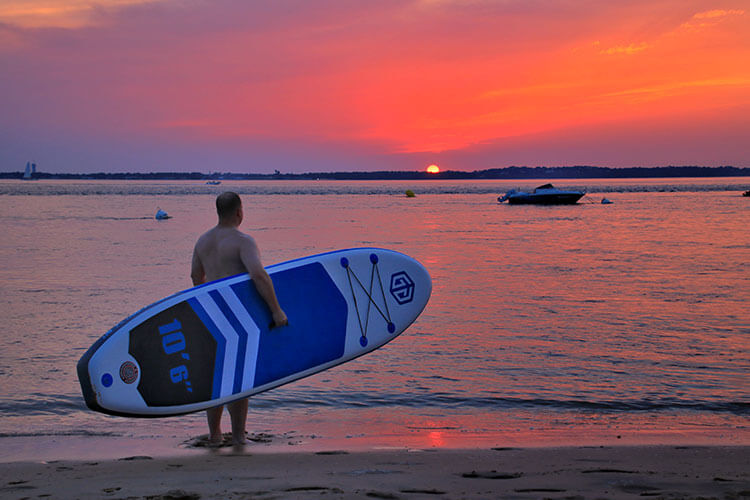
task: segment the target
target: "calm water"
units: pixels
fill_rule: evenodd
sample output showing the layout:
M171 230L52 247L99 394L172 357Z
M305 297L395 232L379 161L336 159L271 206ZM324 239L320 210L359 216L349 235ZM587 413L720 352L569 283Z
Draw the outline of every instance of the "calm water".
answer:
M0 181L0 326L0 440L31 436L119 436L143 441L157 436L179 442L205 432L202 414L151 421L98 415L85 408L75 373L76 361L95 340L124 317L162 297L190 286L189 263L195 238L214 223L214 194L229 188L242 193L246 212L243 229L257 237L266 265L310 254L357 246L379 246L402 251L422 261L433 277L433 295L423 315L397 340L368 356L252 399L248 428L296 442L337 437L376 445L461 446L489 439L498 444L537 444L615 439L697 442L749 443L750 389L750 199L740 196L750 179L593 180L557 181L556 185L583 187L591 193L577 206L544 207L499 205L495 198L510 187L535 187L537 181L309 182L225 182L219 187L196 182ZM175 217L167 222L152 219L158 206ZM417 192L416 199L402 196L406 188ZM598 204L603 195L615 202L611 205Z

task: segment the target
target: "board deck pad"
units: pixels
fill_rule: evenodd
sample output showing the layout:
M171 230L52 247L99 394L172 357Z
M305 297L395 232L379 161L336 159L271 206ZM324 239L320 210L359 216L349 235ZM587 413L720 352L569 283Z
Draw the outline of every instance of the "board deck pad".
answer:
M426 269L414 259L394 251L370 248L357 248L316 255L268 267L278 299L289 319L289 326L271 329L271 314L248 275L233 276L177 293L145 308L121 322L96 342L78 362L78 374L86 404L93 410L123 416L154 417L181 414L208 408L279 386L353 359L385 344L405 330L423 310L431 293L431 281Z

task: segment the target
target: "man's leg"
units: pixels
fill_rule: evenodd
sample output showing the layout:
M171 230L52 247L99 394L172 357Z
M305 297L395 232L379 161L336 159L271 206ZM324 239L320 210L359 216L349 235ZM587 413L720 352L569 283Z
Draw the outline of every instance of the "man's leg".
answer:
M233 444L238 445L246 444L246 425L248 406L248 398L243 398L243 399L233 402L227 405L228 410L230 415L232 428Z
M221 429L221 419L223 411L223 406L220 406L211 408L206 411L209 430L209 444L215 445L220 444L223 440Z

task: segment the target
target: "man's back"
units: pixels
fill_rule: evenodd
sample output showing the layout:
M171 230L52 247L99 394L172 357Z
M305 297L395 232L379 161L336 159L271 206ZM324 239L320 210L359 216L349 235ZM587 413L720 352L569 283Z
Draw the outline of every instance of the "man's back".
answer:
M247 251L249 246L251 251L256 251L257 247L253 239L235 228L217 226L208 231L201 236L195 246L195 252L202 265L206 281L211 281L238 274L248 272L248 270L243 262L241 250Z

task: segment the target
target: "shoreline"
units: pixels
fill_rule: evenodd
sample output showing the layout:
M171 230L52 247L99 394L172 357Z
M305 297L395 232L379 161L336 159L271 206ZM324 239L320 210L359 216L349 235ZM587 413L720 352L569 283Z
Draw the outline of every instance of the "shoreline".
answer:
M0 493L5 498L51 496L57 498L147 498L151 499L248 498L370 498L396 499L437 498L631 498L635 496L654 496L662 498L720 497L741 499L750 496L750 474L745 467L750 461L750 446L614 446L470 449L380 450L350 452L343 450L277 452L261 453L251 445L244 452L205 450L195 455L158 458L145 455L124 455L118 459L2 463Z
M399 427L400 431L389 430L383 426L376 426L368 432L354 433L343 433L338 429L312 422L307 425L298 422L293 428L275 425L270 428L252 430L247 433L248 443L244 452L254 454L315 453L336 450L351 453L364 453L386 450L398 451L425 450L433 451L474 450L501 448L533 449L550 448L645 447L713 447L750 448L750 433L742 426L727 426L710 429L699 425L655 428L621 425L616 427L600 425L565 427L539 425L530 429L509 428L505 431L473 431L464 427L445 425ZM207 435L203 426L187 425L180 433L174 429L155 428L152 435L126 434L82 434L77 432L0 434L0 465L17 462L113 460L128 456L173 457L188 458L201 455L207 451ZM230 447L230 434L225 432L225 445L211 451L225 454Z
M250 411L248 417L248 453L299 453L341 450L354 453L382 450L445 450L464 449L626 446L750 446L750 430L745 417L725 415L721 417L679 413L673 415L625 414L606 415L551 412L526 412L448 415L401 412L385 413L365 409L360 411L291 412L275 413ZM117 459L127 455L146 455L154 457L191 457L206 450L201 441L207 439L205 419L201 413L177 418L145 421L113 417L100 417L92 414L88 420L48 420L42 427L30 428L20 420L8 419L0 436L0 464L20 461ZM222 426L226 432L231 426L225 411Z

